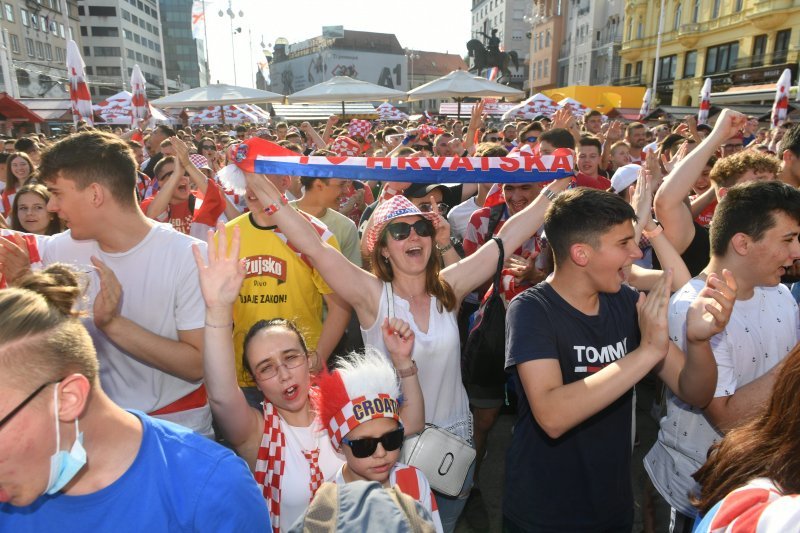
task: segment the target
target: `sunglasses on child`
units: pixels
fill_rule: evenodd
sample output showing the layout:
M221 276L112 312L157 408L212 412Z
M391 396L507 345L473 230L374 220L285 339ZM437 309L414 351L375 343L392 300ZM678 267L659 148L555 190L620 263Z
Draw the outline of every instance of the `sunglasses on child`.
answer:
M410 235L411 229L413 228L416 234L421 237L428 237L434 234L434 229L432 223L426 219L422 219L411 224L404 222L396 222L392 223L387 226L387 231L395 241L401 241L407 239Z
M401 424L397 429L384 434L380 437L367 437L359 439L353 439L343 438L342 442L350 447L355 458L366 458L371 456L375 453L378 443L382 445L385 451L390 452L400 449L403 443L404 435L404 430Z

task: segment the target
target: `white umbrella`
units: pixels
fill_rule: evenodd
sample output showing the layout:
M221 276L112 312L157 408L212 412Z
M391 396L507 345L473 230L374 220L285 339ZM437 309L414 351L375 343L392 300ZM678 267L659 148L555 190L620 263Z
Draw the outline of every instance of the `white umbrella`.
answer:
M222 84L216 84L203 87L194 88L167 96L150 102L153 107L165 108L176 107L199 107L219 105L224 104L282 102L285 96L273 92Z
M131 122L132 128L136 126L139 120L149 120L152 115L146 93L146 81L138 64L135 64L132 70L130 81L132 89L132 95L130 103L131 117Z
M335 76L330 79L287 96L289 103L316 103L341 102L342 114L345 114L345 102L371 102L379 100L398 99L407 97L404 92L364 81L351 78L347 76Z
M650 113L652 94L652 89L648 87L643 97L642 105L640 110L639 117L639 121L644 120L646 116Z
M706 78L700 93L700 99L697 123L700 124L707 124L711 105L710 99L711 99L712 82L710 78Z
M776 85L776 93L771 116L771 127L776 128L786 120L788 113L788 105L789 95L791 88L791 71L787 68L782 73Z
M542 93L537 93L505 112L502 116L503 121L519 119L524 120L531 120L537 116L542 115L550 116L557 110L558 106L557 102Z
M66 55L66 63L70 86L70 97L72 104L73 121L76 125L79 120L85 120L89 125L93 125L93 121L91 97L86 81L84 69L85 65L77 45L73 40L69 40L67 44Z
M413 101L437 98L454 98L458 103L458 115L460 118L461 103L465 97L503 97L516 98L525 94L521 91L460 70L456 70L442 77L415 88L408 93L408 100Z
M377 107L376 110L378 114L380 120L387 121L395 121L408 119L408 115L404 113L389 103L385 102Z
M557 103L560 107L569 109L573 115L578 116L583 116L589 109L588 107L574 99L569 97L565 97Z
M126 91L122 91L107 98L92 107L94 111L106 124L118 124L131 125L131 107L132 93ZM157 109L151 109L152 119L159 123L168 123L172 122L171 118Z
M199 124L232 124L246 122L258 123L258 118L254 115L235 105L226 105L224 108L224 117L219 106L210 106L194 116L189 120L190 124L196 125Z
M268 112L254 104L241 104L237 106L254 115L258 119L258 123L267 123L271 118Z

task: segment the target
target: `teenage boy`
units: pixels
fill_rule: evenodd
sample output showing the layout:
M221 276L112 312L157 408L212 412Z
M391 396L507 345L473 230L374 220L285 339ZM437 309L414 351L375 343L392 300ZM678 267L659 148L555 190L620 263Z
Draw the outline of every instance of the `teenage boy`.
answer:
M672 530L676 533L690 532L696 513L688 498L695 484L691 476L706 460L708 449L729 430L752 418L769 398L778 365L798 341L798 309L788 289L779 284L781 277L800 256L800 190L778 181L753 181L731 188L716 209L711 226L711 260L700 275L689 282L674 295L670 304L669 325L670 337L679 345L683 345L687 309L703 286L705 277L720 273L725 269L732 273L738 288L736 305L724 331L710 339L718 370L714 399L700 411L669 395L667 403L667 416L662 419L658 440L645 459L645 467L656 488L672 507Z
M603 176L600 172L602 145L601 141L596 137L589 135L585 135L580 138L577 147L577 171L575 179L578 186L584 186L606 191L610 186L610 180Z
M634 236L635 210L617 194L581 187L557 195L545 215L544 229L554 254L555 270L552 279L529 289L512 300L507 312L506 363L519 395L518 419L507 456L504 507L505 531L631 531L633 519L633 501L630 465L631 453L632 387L652 370L673 390L689 404L704 406L711 400L717 373L708 339L722 329L730 314L736 290L716 276L709 276L707 287L691 305L688 321L686 354L670 342L667 333L667 307L672 274L667 272L646 298L624 284L624 269L642 255Z

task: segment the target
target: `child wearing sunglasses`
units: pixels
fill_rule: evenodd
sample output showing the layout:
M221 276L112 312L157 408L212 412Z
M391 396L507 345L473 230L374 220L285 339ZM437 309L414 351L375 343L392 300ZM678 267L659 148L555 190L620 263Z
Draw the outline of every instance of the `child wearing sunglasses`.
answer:
M401 405L405 403L400 392L400 380L407 389L407 381L417 382L415 365L411 372L395 371L395 367L374 349L369 349L363 354L353 354L346 360L342 360L332 373L321 376L318 380L318 393L311 397L322 426L326 428L334 449L341 451L347 460L331 481L342 484L360 480L376 482L387 488L395 486L416 500L431 513L437 533L443 532L436 501L425 475L416 468L398 462L404 437L404 428L401 418L401 410L414 409L419 412L424 409L421 402L414 406ZM414 335L407 322L393 318L391 325L385 323L393 332L387 343L394 353L402 352L410 359Z

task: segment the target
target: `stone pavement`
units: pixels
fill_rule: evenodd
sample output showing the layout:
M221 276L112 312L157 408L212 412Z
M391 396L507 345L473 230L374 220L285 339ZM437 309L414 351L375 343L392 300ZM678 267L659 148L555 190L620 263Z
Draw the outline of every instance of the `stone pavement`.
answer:
M669 522L669 508L652 487L641 461L657 438L658 424L650 417L650 409L656 393L655 379L646 379L637 386L637 426L640 444L635 447L632 460L632 479L635 501L634 532L667 533ZM463 514L456 529L456 533L500 533L502 520L502 500L505 453L511 438L512 427L515 417L510 414L503 414L499 419L489 437L489 452L482 466L481 477L482 496L488 511L490 526L488 530L482 530L471 527Z

